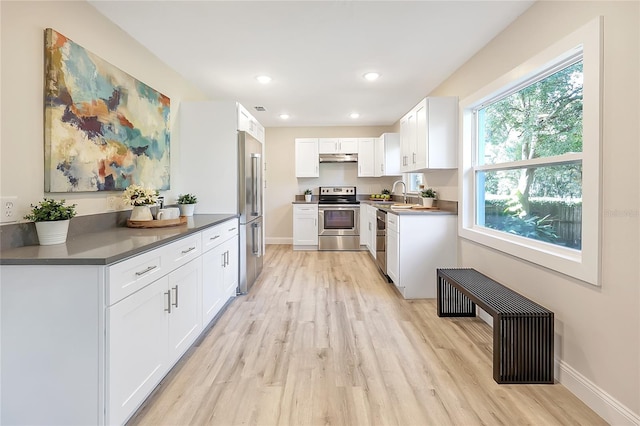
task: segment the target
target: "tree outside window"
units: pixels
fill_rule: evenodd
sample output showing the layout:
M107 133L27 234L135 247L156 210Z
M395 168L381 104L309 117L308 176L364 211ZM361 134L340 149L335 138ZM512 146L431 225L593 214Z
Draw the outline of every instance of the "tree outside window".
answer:
M581 249L582 193L583 68L583 61L579 60L493 102L481 106L474 111L477 129L476 192L477 202L476 223L481 226L574 249Z

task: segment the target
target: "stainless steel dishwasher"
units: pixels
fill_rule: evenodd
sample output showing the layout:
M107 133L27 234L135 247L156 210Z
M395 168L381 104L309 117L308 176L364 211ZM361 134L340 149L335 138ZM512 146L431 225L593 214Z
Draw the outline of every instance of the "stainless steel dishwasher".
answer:
M391 282L387 274L386 259L386 220L387 212L377 208L376 217L376 262L381 272L387 281Z

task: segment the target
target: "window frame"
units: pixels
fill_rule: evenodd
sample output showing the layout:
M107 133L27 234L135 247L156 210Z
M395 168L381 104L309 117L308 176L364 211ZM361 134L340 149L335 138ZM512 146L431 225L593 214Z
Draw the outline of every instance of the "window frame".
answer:
M600 162L602 101L602 17L598 17L572 33L460 102L461 143L460 196L462 207L459 219L459 236L533 263L595 285L600 285L601 255L601 166ZM556 71L562 66L578 56L582 56L584 77L583 94L583 150L581 154L565 154L563 159L567 161L582 161L583 178L582 217L582 250L576 250L495 230L476 224L476 172L480 170L477 157L475 111L481 106L496 100ZM549 163L549 157L540 159L526 160L532 165ZM482 165L481 170L503 169L507 163L503 163L498 166ZM527 164L518 161L519 167Z
M422 183L424 186L425 176L424 178L424 173L420 172L406 172L408 173L403 173L403 181L405 184L407 189L406 193L409 194L415 195L420 193L420 189L411 189L411 179L412 179L411 175L422 175Z

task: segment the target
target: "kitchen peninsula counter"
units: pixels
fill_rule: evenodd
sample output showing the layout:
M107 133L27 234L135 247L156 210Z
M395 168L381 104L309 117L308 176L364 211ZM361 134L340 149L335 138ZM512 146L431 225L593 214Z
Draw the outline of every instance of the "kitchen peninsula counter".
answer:
M446 202L447 204L443 206L438 210L410 209L394 209L390 207L395 203L386 202L388 203L382 203L378 201L370 200L360 200L361 203L372 205L374 207L388 213L400 215L457 215L456 202Z
M0 251L0 265L107 265L118 262L200 231L231 219L238 218L238 214L208 214L188 217L187 224L161 228L129 228L124 226L112 228L95 232L87 232L73 236L69 236L66 243L48 246L30 245ZM33 226L26 222L24 226Z

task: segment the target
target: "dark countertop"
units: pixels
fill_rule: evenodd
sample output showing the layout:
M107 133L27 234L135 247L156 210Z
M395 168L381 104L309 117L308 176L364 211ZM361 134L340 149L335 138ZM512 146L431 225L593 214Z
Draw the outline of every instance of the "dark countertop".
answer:
M212 214L210 215L196 215L188 218L187 224L172 227L143 229L123 227L117 227L96 232L90 232L68 237L67 243L48 246L30 245L0 251L0 265L107 265L118 262L218 224L237 217L237 214Z
M406 209L394 209L390 207L397 202L386 202L382 203L377 201L364 200L360 200L361 203L372 205L375 207L388 213L400 215L457 215L457 211L453 209L454 206L447 204L440 207L440 210L428 210ZM457 203L451 203L455 205Z
M317 199L308 202L303 200L295 200L291 203L294 204L309 204L311 205L316 204L316 205L318 204L318 200Z

